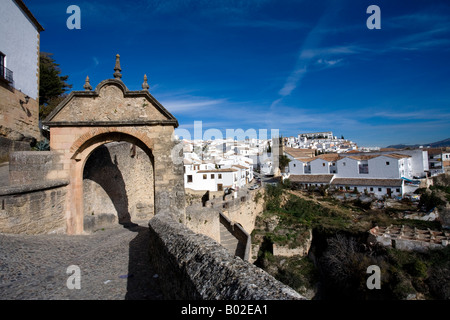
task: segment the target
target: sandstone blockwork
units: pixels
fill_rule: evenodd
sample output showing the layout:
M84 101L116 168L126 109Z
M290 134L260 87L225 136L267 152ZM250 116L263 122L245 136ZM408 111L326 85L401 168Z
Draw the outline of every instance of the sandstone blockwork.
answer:
M102 81L94 90L74 91L42 122L50 128L50 150L60 155L60 167L51 173L50 179L68 179L65 213L67 220L67 234L80 234L106 222L128 223L134 220L149 219L160 212L169 210L180 221L185 222L185 206L182 157L174 139L174 131L179 122L146 89L138 91L129 91L123 82L118 78Z
M10 87L0 84L0 136L8 139L12 141L20 141L26 137L30 137L39 140L41 136L39 128L39 106L38 101L28 97L20 91Z

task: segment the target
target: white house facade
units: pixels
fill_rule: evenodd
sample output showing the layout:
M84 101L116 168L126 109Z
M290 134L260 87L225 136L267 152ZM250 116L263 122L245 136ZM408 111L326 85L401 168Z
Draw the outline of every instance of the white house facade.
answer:
M223 191L227 188L232 188L236 190L243 187L253 180L253 165L251 159L244 157L236 156L236 158L222 159L218 163L202 161L191 154L186 154L184 161L184 185L187 189L206 191Z
M414 191L418 185L405 185L405 181L410 181L415 179L416 175L423 176L425 172L418 172L418 169L425 168L423 158L422 152L411 152L405 153L389 152L391 153L359 154L326 154L315 157L311 159L291 159L289 166L289 179L302 187L306 187L326 185L338 190L354 192L363 192L374 195L378 197L385 196L402 196L407 192Z
M1 36L0 47L0 136L13 140L19 134L40 139L39 118L39 68L40 34L44 29L26 6L22 0L1 0L0 9L0 32Z

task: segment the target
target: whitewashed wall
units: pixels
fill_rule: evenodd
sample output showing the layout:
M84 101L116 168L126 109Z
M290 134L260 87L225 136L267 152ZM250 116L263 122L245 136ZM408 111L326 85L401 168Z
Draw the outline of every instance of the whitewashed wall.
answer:
M38 50L39 42L39 33L34 25L17 5L13 0L0 0L0 33L1 37L0 44L0 51L6 55L6 67L13 72L14 81L16 89L21 91L37 101L38 96L38 64L39 54Z

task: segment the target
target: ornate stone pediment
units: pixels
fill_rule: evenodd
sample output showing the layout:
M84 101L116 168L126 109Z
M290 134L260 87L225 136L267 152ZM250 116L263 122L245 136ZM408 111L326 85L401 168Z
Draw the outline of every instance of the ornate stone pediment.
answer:
M88 77L86 80L85 91L72 91L45 120L43 124L49 126L90 126L119 125L170 125L178 127L178 123L175 117L167 110L149 93L145 77L142 91L129 91L118 75L116 68L115 79L103 80L92 92Z

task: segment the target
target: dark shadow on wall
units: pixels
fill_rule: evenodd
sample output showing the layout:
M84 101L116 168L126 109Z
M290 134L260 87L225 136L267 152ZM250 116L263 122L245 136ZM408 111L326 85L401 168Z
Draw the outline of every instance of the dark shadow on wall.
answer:
M117 213L119 225L129 226L131 223L131 217L128 208L128 199L123 176L118 167L117 158L113 160L107 147L103 146L100 146L90 155L85 165L83 173L83 180L88 179L94 181L102 187L112 202Z
M129 248L129 260L127 280L127 293L124 300L163 300L163 294L160 289L159 284L160 278L153 267L151 265L149 255L149 243L150 239L149 234L149 228L138 225L134 225L127 228L132 232L137 233L136 237L130 241Z

